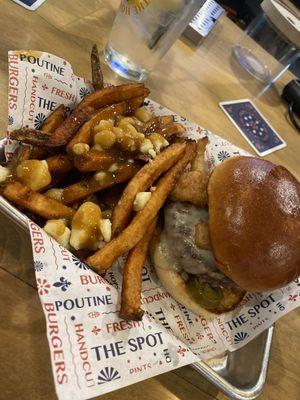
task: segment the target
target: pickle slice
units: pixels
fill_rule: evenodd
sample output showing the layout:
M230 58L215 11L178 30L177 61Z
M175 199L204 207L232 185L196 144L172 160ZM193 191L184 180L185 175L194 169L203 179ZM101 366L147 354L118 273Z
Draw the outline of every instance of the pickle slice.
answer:
M187 284L188 289L193 298L202 306L207 309L212 309L217 308L220 304L223 297L223 293L221 288L212 287L209 283L205 282L201 282L195 277L189 277Z

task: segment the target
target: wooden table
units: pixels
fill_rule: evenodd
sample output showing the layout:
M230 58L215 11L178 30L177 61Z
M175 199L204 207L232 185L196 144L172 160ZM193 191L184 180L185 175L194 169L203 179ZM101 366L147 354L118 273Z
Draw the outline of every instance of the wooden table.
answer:
M47 400L56 398L53 385L48 346L45 333L45 323L35 286L29 238L2 216L0 220L0 273L1 281L0 298L1 382L0 399ZM242 31L223 16L217 26L198 49L183 40L178 40L151 75L147 83L151 90L152 98L229 140L233 143L251 152L250 147L219 108L218 103L222 101L245 98L254 99L259 91L257 84L236 66L231 57L231 46L238 41ZM83 0L49 0L35 12L29 12L10 1L2 0L0 22L0 80L2 100L0 104L0 122L3 135L6 129L7 111L6 95L7 91L7 50L29 48L51 52L70 61L78 75L90 77L89 54L92 44L96 41L100 49L106 43L118 1ZM297 331L300 327L300 310L291 313L280 320L276 326L267 381L261 400L300 399L300 378L297 370L300 354L299 335ZM146 400L162 398L173 400L224 399L228 398L188 366L101 397L103 400L128 398ZM300 178L300 135L286 120L286 107L281 101L279 95L284 84L293 77L286 73L271 91L255 102L263 113L287 142L287 147L267 157L272 161L283 164ZM116 83L122 81L105 67L105 78Z

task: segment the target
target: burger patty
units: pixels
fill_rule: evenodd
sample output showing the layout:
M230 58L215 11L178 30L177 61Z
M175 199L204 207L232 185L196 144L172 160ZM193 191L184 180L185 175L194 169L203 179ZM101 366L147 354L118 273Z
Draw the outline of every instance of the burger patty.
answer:
M188 289L195 299L205 308L214 313L222 313L233 309L243 298L245 291L240 288L230 279L218 270L213 253L209 250L199 248L195 242L195 226L201 222L206 222L208 219L208 210L197 207L187 203L174 202L168 205L164 211L164 229L160 236L160 248L168 262L182 277L185 281Z
M217 270L214 257L211 251L199 248L195 243L195 225L208 220L208 213L206 209L200 208L187 203L174 202L165 207L164 214L164 228L162 240L163 240L168 248L172 248L172 263L178 272L182 270L191 274L208 274L211 272L216 272Z

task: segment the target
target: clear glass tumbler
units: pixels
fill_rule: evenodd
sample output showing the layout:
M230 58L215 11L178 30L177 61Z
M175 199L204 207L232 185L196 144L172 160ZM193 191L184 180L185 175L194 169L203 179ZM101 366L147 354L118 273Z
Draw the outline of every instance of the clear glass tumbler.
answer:
M253 76L261 82L265 84L271 84L277 80L290 66L299 56L299 50L295 44L291 43L287 37L275 26L265 13L261 12L251 23L246 30L240 42L233 47L233 52L239 63Z
M203 0L122 0L113 25L108 42L104 51L105 60L110 67L118 74L130 80L137 81L144 81L157 62L168 50L175 41L181 34L203 4Z

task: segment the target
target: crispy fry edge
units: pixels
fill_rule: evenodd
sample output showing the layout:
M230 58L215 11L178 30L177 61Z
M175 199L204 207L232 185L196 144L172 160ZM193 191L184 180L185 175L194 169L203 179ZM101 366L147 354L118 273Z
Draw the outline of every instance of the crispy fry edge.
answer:
M4 187L2 192L3 196L14 203L35 213L44 218L49 219L66 218L70 218L74 215L75 211L62 203L56 200L50 198L40 193L34 191L25 185L17 181L13 181L7 183Z
M126 320L141 320L143 316L144 312L141 308L141 288L142 284L141 277L142 268L144 264L152 235L156 226L157 218L155 218L152 222L142 239L137 244L128 254L124 268L122 285L120 317Z
M91 55L91 63L92 79L92 83L95 90L99 90L103 88L103 76L100 59L99 56L98 48L96 44L94 44L92 48Z

